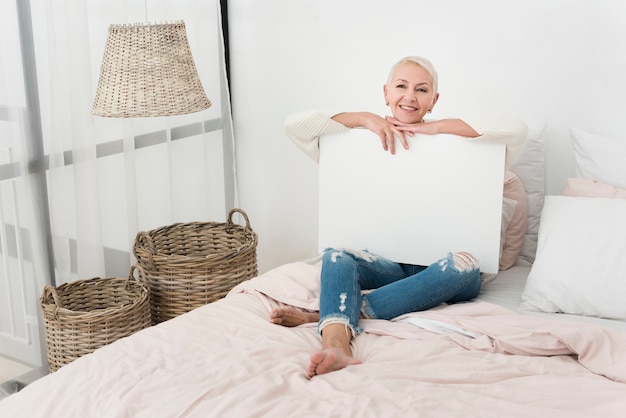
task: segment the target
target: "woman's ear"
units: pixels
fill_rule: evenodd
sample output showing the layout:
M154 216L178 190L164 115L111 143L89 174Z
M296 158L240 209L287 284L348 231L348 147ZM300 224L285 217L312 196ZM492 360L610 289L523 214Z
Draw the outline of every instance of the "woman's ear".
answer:
M388 107L389 103L389 100L387 98L387 93L388 90L387 87L386 83L383 87L384 96L385 102Z
M439 97L439 93L437 92L434 96L430 106L429 111L433 111L432 110L437 102Z

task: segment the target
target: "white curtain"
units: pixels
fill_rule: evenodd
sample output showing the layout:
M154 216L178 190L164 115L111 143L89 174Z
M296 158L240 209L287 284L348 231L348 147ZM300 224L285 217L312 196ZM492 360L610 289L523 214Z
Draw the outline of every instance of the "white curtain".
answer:
M25 320L16 319L22 312L1 312L0 327L0 335L15 333L14 321L36 322L38 299L44 283L60 284L79 279L98 277L126 277L133 261L132 248L137 232L177 222L206 221L224 221L228 210L237 204L232 125L224 59L219 0L54 0L2 0L0 87L0 127L3 139L1 145L9 151L0 156L0 178L3 188L3 230L14 230L29 246L27 259L32 261L31 276L18 279L0 270L0 286L21 287ZM109 25L139 22L169 22L183 19L200 78L212 105L209 109L192 114L172 117L124 119L94 117L91 110ZM8 185L15 193L16 213L24 214L19 226L4 200ZM2 248L3 254L16 255L11 250L12 238ZM17 304L15 290L3 299ZM28 18L32 23L32 32L28 33Z

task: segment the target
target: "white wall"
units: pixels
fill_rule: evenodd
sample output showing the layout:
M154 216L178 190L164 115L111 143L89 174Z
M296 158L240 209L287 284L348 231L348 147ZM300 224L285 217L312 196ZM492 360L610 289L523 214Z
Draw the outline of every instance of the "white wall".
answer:
M317 249L317 166L295 147L284 134L283 121L289 113L312 108L335 110L367 110L385 113L382 90L390 66L400 57L416 54L430 58L439 71L441 96L432 117L461 116L474 113L511 112L528 121L546 121L546 187L549 194L561 193L566 177L574 175L573 158L568 129L573 126L599 134L624 137L621 127L626 108L626 45L626 2L611 0L529 0L522 2L495 0L474 1L458 0L419 1L413 0L380 1L376 0L237 0L229 3L232 96L239 183L239 206L246 210L259 237L259 267L262 272L281 264L313 256Z

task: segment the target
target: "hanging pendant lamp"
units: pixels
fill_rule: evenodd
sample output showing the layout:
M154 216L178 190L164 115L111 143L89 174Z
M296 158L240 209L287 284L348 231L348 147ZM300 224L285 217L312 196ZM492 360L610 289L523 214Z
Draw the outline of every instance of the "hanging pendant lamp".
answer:
M206 95L200 81L187 39L184 21L177 21L172 23L161 23L113 24L109 28L102 66L92 111L93 115L107 117L148 117L177 115L197 112L209 108L211 104Z

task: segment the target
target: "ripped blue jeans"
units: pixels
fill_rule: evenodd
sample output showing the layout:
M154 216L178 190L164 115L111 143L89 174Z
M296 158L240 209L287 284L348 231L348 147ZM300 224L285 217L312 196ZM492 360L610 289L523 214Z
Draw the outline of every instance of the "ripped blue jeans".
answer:
M340 323L350 327L353 336L363 331L358 325L361 313L367 318L388 320L406 313L430 309L443 303L452 303L466 301L476 297L480 289L480 275L478 262L468 253L451 253L429 266L422 266L397 263L364 251L358 251L346 249L326 249L322 257L319 331L330 323ZM362 290L372 291L362 296Z

